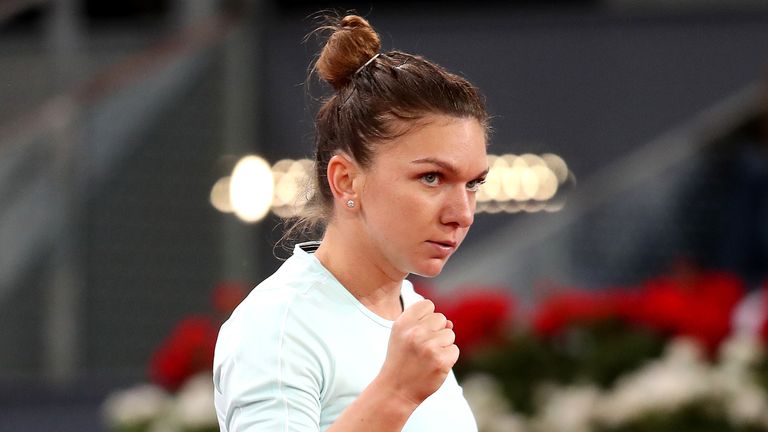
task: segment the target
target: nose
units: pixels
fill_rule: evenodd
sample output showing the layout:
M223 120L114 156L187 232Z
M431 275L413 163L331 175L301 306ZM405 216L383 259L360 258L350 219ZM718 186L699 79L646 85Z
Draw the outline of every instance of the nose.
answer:
M442 223L449 225L455 225L461 228L468 228L473 223L476 203L474 194L462 186L450 191L442 216Z

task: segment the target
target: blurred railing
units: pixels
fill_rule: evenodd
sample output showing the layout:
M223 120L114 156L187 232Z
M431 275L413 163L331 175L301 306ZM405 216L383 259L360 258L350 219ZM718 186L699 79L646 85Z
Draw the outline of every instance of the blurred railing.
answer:
M221 40L232 25L231 21L220 17L187 29L152 48L110 67L78 86L48 100L38 109L0 127L0 240L0 298L9 289L26 262L32 260L42 244L53 240L58 224L62 223L61 213L62 199L72 193L80 195L104 178L117 160L130 149L126 147L126 137L141 130L177 91L192 81L207 48ZM74 191L66 189L68 182L62 182L66 164L75 178Z
M0 125L0 306L12 294L25 289L20 282L31 271L44 270L44 291L41 297L42 323L43 359L31 359L33 364L41 364L41 375L57 381L68 380L75 376L80 362L85 278L82 266L82 206L84 201L97 192L119 162L134 149L138 136L147 130L160 112L164 110L198 79L205 64L211 61L211 50L231 43L238 28L238 21L224 13L205 16L146 49L98 71L88 78L53 95L38 108ZM0 8L0 21L40 1L5 2ZM4 332L12 331L20 326L8 324ZM14 374L13 370L0 370L1 375ZM4 341L18 337L0 335Z
M490 238L461 252L438 278L437 285L446 290L487 284L509 287L525 301L533 302L540 294L535 290L555 286L570 286L600 288L630 284L660 271L691 251L686 249L684 235L704 235L717 228L705 225L708 221L697 221L701 216L691 209L683 209L692 182L708 181L699 178L707 147L759 113L762 93L762 83L753 83L610 165L579 184L567 198L567 203L561 212L545 215L533 214L502 227ZM715 209L720 203L710 202L702 203ZM715 183L720 179L709 179Z

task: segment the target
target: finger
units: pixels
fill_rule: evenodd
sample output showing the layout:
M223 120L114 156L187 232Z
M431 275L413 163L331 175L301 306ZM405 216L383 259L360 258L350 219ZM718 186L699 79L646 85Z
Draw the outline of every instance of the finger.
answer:
M450 329L452 330L454 327L454 325L452 321L450 320L446 320L445 328Z
M455 340L455 333L451 330L446 328L439 331L434 334L433 339L439 346L444 347L454 344Z
M428 328L435 331L440 330L446 328L446 324L447 318L441 313L433 313L422 317L421 322Z
M444 353L446 361L452 366L456 363L459 357L460 352L458 347L454 343L445 348Z
M435 307L433 302L425 299L426 300L421 300L413 304L406 308L401 316L402 320L419 320L428 315L434 312L434 307Z

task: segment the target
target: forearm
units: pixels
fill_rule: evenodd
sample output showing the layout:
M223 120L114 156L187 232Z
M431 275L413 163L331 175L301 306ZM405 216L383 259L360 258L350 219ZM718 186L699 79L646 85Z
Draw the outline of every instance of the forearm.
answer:
M405 399L378 379L372 382L358 397L352 404L347 407L333 424L326 432L350 432L354 431L385 432L400 432L410 416L417 407L418 403Z

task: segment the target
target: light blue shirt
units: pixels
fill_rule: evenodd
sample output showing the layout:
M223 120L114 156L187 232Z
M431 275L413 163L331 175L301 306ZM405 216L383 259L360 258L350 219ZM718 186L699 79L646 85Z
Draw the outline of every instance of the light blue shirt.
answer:
M216 347L214 366L215 404L221 432L291 431L304 432L325 431L378 374L384 361L393 322L380 317L365 307L327 271L311 252L317 247L317 243L297 245L292 256L272 275L254 289L221 328ZM478 430L473 416L452 371L440 389L424 401L413 413L404 427L403 432L474 432ZM401 290L401 298L406 308L423 297L415 293L410 282L404 280Z

